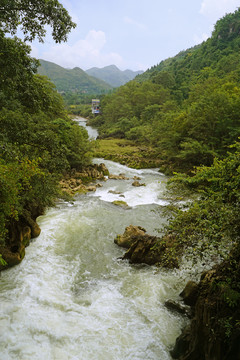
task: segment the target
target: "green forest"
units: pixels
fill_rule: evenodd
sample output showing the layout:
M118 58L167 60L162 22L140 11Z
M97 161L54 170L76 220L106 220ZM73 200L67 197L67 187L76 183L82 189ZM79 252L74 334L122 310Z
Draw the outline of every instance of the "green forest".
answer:
M25 42L14 36L17 30L17 24L21 22L25 40L32 40L37 37L42 42L45 34L44 25L51 24L53 31L52 36L56 42L65 41L68 33L75 25L62 5L44 1L24 1L12 2L6 1L0 11L0 124L1 128L0 139L0 247L11 244L11 238L16 230L19 222L24 222L30 217L35 218L42 213L46 206L53 205L60 191L58 183L63 174L73 168L80 169L89 163L91 146L88 140L87 132L68 117L62 97L58 94L52 82L46 77L36 74L39 62L30 56L30 48ZM10 33L12 37L6 35Z
M224 314L216 320L212 328L225 341L239 337L240 269L239 263L240 245L240 74L239 52L240 48L240 9L217 21L211 37L203 43L164 61L107 95L101 95L101 115L91 119L90 123L98 128L102 139L125 139L136 145L151 147L157 159L161 161L161 171L172 176L169 186L183 195L190 191L198 198L179 210L175 206L165 231L173 240L163 266L171 267L178 262L185 249L191 248L196 255L201 257L206 250L219 252L223 261L221 277L216 280L210 292L218 295L214 305L224 308ZM45 25L51 25L53 39L58 43L66 40L69 33L75 26L67 12L58 1L32 0L3 1L0 8L0 181L0 266L7 265L2 255L7 246L13 252L19 249L11 249L11 240L19 230L19 223L27 224L42 214L47 206L53 206L60 193L59 180L72 169L81 170L91 162L92 146L85 129L77 125L68 115L63 97L59 95L54 85L47 77L37 74L40 62L30 56L30 48L25 42L37 39L43 43L46 32ZM90 100L86 96L78 99L78 94L69 94L65 97L68 107ZM24 41L16 36L19 27L24 35ZM87 115L90 106L83 104ZM164 238L158 246L163 246Z
M113 95L105 96L102 102L102 116L97 118L95 123L100 129L101 137L110 137L125 138L136 142L153 146L169 171L190 171L194 166L203 165L211 165L216 156L221 158L225 156L229 150L229 145L237 141L240 133L240 121L239 117L240 107L240 66L239 57L240 39L239 35L240 27L240 10L227 15L216 23L212 37L200 45L182 52L173 58L168 59L153 67L132 81L117 89Z

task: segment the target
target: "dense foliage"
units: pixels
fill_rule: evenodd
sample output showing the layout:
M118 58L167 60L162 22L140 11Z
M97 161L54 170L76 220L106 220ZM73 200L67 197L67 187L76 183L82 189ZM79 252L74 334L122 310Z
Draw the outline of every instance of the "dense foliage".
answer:
M24 32L28 32L30 40L37 35L41 40L44 33L42 26L50 23L53 27L55 41L65 40L67 34L72 26L70 19L66 12L57 1L5 1L1 3L0 14L0 108L0 125L1 129L0 140L0 245L8 241L8 232L9 226L19 219L27 212L35 218L47 206L52 204L58 192L58 182L60 177L71 168L81 168L89 162L90 145L86 131L67 117L62 98L57 92L53 84L45 77L35 74L38 65L37 61L29 56L30 48L18 38L10 38L5 35L5 31L15 32L17 23L21 20Z
M173 235L176 240L176 244L181 244L184 248L190 246L193 248L197 256L202 255L207 249L208 255L210 249L214 252L222 247L226 253L234 243L240 243L240 195L239 191L240 185L240 143L238 142L231 147L232 151L222 160L215 158L213 165L209 167L205 166L197 167L191 175L177 174L172 180L172 185L175 190L179 185L182 189L186 188L198 194L198 199L188 204L188 209L177 210L173 218L168 226L168 231Z
M0 27L4 33L9 33L14 36L19 28L20 28L25 36L25 40L33 40L37 37L42 43L46 32L44 26L49 24L52 28L52 37L56 42L67 41L67 35L76 24L72 22L71 18L65 8L56 0L1 0L0 5Z
M195 170L193 176L179 174L173 178L174 188L179 187L194 190L198 195L198 199L192 202L187 209L178 210L168 225L166 238L172 240L172 247L165 260L167 264L177 263L180 257L192 261L202 259L202 263L209 264L209 260L215 263L221 258L220 264L216 265L208 272L202 273L201 280L198 286L198 293L197 302L194 308L194 317L191 324L191 343L179 352L187 352L198 347L199 342L202 346L199 359L205 358L203 352L207 353L206 347L227 349L231 354L226 359L237 358L239 353L238 348L240 328L239 316L240 302L240 185L240 141L232 146L231 151L223 160L215 159L211 167L202 166ZM223 350L218 352L217 358L222 359ZM202 333L203 328L207 329L206 333ZM193 358L183 356L182 358ZM191 344L195 341L195 345Z
M181 53L175 57L162 62L119 89L114 94L106 96L102 103L102 116L96 119L96 124L100 127L101 135L126 138L134 141L152 145L157 149L159 158L163 159L169 168L187 171L198 165L211 165L215 156L224 157L228 150L228 146L236 141L240 133L240 67L239 58L240 40L239 35L240 9L234 13L227 15L217 22L211 38L202 44Z

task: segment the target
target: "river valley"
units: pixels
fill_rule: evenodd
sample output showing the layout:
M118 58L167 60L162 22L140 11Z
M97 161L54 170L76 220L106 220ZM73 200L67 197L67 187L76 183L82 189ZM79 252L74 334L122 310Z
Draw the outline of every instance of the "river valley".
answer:
M149 234L158 235L158 230L166 221L163 212L164 206L168 204L168 200L165 196L166 177L155 169L135 170L111 161L95 159L96 163L104 162L112 175L124 173L128 180L119 180L109 179L103 182L96 192L76 196L73 202L58 201L55 208L48 209L44 215L37 219L42 231L39 237L32 240L20 265L2 272L0 280L0 348L1 360L141 360L171 360L169 352L187 319L165 309L164 302L170 298L175 300L187 281L193 275L187 266L179 270L165 270L145 265L133 265L119 259L125 251L113 243L116 235L124 232L125 227L131 224L143 226ZM113 204L113 200L123 200L130 206L125 209ZM137 188L132 186L134 176L147 185ZM93 129L88 129L93 136L97 136Z

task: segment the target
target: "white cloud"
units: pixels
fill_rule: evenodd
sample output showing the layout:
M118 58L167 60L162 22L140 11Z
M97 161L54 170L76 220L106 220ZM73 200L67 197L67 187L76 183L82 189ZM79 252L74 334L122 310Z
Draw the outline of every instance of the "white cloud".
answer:
M123 65L123 61L122 57L118 54L113 52L108 53L104 52L104 47L106 43L106 37L103 31L90 30L85 39L81 39L76 42L72 45L65 43L52 46L48 51L43 53L42 56L43 59L56 63L64 67L72 68L73 67L79 67L85 70L93 66L102 67L106 66L110 64L115 64L120 67Z
M226 14L226 13L233 12L240 6L239 1L240 0L203 0L201 4L201 6L200 13L205 16L209 17L215 21Z
M145 24L138 22L135 20L127 16L126 17L125 15L124 20L125 23L133 25L141 29L145 29L144 30L147 28Z

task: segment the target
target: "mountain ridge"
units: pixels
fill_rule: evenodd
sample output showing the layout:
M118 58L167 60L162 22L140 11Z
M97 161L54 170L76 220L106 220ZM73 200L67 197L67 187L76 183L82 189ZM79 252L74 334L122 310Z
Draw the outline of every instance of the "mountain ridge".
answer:
M71 69L63 67L53 62L40 59L39 58L40 64L38 68L38 73L45 76L49 77L55 85L59 92L78 91L85 93L102 93L106 92L110 90L114 87L118 87L134 79L137 75L141 75L144 71L135 71L128 69L122 71L114 64L103 67L104 68L93 67L85 71L78 66Z
M78 91L85 93L103 93L108 91L112 89L111 85L108 84L102 80L101 80L89 75L83 70L79 66L72 69L67 69L60 66L52 62L40 59L40 65L38 68L38 74L46 76L54 83L56 87L59 92Z
M132 71L134 70L127 69L123 71L119 69L116 65L109 65L102 68L94 67L93 67L87 70L86 71L87 74L93 76L106 82L112 86L113 87L118 87L132 80L138 75L143 73L142 69L138 71Z

